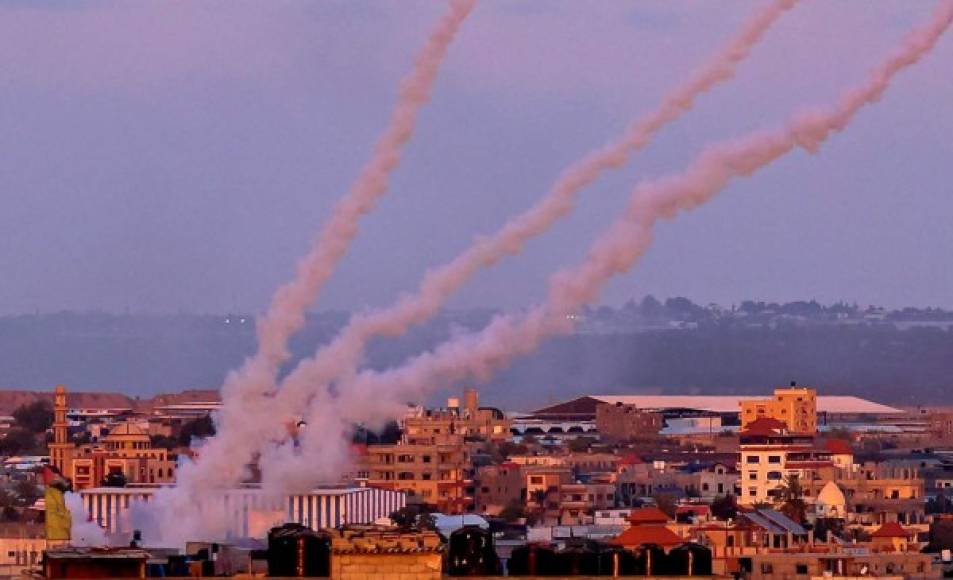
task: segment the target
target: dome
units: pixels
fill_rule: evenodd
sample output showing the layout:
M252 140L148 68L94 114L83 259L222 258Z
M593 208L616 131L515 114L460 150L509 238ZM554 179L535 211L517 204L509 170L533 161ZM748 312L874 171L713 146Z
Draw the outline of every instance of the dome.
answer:
M107 438L140 439L149 440L149 436L140 428L130 423L123 423L112 429L107 437Z
M846 505L846 500L845 496L837 484L833 481L829 481L822 489L817 496L817 502L830 506L841 506Z
M841 518L845 516L846 508L846 499L842 491L834 481L829 481L818 494L816 502L816 512L818 517L827 518Z

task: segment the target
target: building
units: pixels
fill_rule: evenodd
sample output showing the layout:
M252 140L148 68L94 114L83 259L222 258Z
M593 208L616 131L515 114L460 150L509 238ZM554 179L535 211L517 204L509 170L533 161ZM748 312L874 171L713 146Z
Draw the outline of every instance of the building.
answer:
M44 576L49 579L68 578L145 578L147 562L150 557L149 551L132 548L113 548L109 549L74 547L65 547L54 550L47 550L44 559Z
M221 498L231 515L229 538L264 537L270 528L279 524L291 522L303 525L315 530L339 527L352 524L369 524L386 517L406 505L406 493L373 488L320 488L308 493L288 496L279 502L270 501L257 488L247 487L228 491ZM127 487L123 488L94 488L82 490L80 495L90 519L112 534L127 534L132 531L129 520L129 511L137 502L151 502L158 487Z
M521 420L529 420L583 424L595 421L597 405L602 404L617 404L632 405L644 411L660 412L666 420L674 418L720 416L724 427L740 425L741 404L750 397L730 395L587 395L536 410ZM853 420L876 421L882 418L892 418L905 415L903 410L891 407L853 396L829 396L821 395L816 397L816 409L818 421L822 425L845 418Z
M425 409L417 406L403 418L402 429L407 436L412 438L437 436L445 434L458 434L467 438L491 441L504 441L511 437L509 421L499 409L479 406L479 395L476 389L464 389L462 408L458 397L448 398L447 407L443 409Z
M814 434L817 430L817 398L816 391L811 388L797 387L793 381L790 388L776 388L773 397L769 399L753 399L741 401L741 427L744 431L751 423L762 418L770 418L786 423L789 432L803 434Z
M790 432L784 422L771 418L760 418L748 424L747 428L740 433L740 463L738 468L741 473L739 504L751 504L775 501L786 479L793 476L803 482L821 479L830 480L835 473L830 451L815 446L813 435Z
M504 508L510 505L524 503L526 495L525 480L522 467L518 464L511 462L496 465L481 466L476 472L474 501L475 511L497 517Z
M471 465L472 454L486 441L504 441L510 439L509 422L499 409L480 407L478 393L472 389L465 389L462 407L458 398L449 398L446 409L413 408L402 420L402 434L399 442L391 445L371 445L367 447L366 463L367 483L372 486L402 491L436 507L444 513L459 513L473 509L473 477Z
M390 530L382 530L371 528L337 530L331 533L331 577L340 580L365 580L371 578L397 578L411 580L439 580L443 575L443 548L440 537L434 532L401 533Z
M656 507L632 509L629 519L630 526L620 534L612 539L610 543L629 549L635 549L643 545L652 544L660 546L666 551L685 542L685 540L669 528L670 518L663 512Z
M663 426L663 416L657 412L645 411L634 405L618 402L614 404L597 404L596 409L596 427L602 440L616 442L630 440L658 435Z
M462 435L455 433L432 433L428 435L403 435L399 443L392 445L372 445L367 448L368 485L403 492L435 506L441 511L447 513L458 513L468 510L473 502L468 490L472 484L470 474L470 447Z
M48 544L44 524L17 522L18 523L0 523L0 576L11 577L18 577L29 570L35 570L39 568L43 553L47 548Z
M131 422L120 423L96 443L77 445L68 439L67 394L64 386L58 385L55 392L54 404L53 442L49 444L52 464L66 477L71 480L75 489L85 489L101 485L111 474L121 474L126 483L146 483L151 484L174 483L176 462L165 448L154 448L148 434Z

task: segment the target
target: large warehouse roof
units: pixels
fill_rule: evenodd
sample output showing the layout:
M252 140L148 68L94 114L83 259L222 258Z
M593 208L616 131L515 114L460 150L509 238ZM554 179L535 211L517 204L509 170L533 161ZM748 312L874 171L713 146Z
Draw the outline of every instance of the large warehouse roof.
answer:
M770 398L770 394L763 397L727 395L710 395L706 396L680 395L589 395L533 411L534 415L562 414L571 415L594 415L596 405L600 403L635 405L639 409L653 410L687 409L718 413L740 413L740 402L747 399ZM882 415L903 414L902 410L853 396L817 396L817 409L818 413Z

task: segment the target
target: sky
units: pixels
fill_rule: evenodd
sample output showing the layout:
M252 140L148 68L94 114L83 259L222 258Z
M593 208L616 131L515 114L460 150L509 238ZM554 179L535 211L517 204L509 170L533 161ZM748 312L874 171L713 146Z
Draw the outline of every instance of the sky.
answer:
M288 280L339 196L347 191L386 121L401 78L443 8L437 1L253 1L0 0L0 314L70 310L219 313L262 311L276 286ZM421 275L532 204L569 163L616 136L721 46L762 1L483 0L462 28L386 197L362 223L360 235L315 309L382 307L415 286ZM953 307L953 187L953 39L949 33L926 59L899 75L887 95L815 155L796 153L726 190L715 202L661 226L655 244L640 265L606 289L605 303L616 304L651 293L729 305L745 299L846 301L895 307L908 305ZM582 194L577 211L517 256L477 276L450 306L517 309L542 300L548 275L583 256L588 243L611 222L635 183L683 169L707 143L778 125L794 111L829 102L891 52L908 28L928 18L934 3L887 0L860 4L847 0L804 0L772 29L732 81L717 88L627 165Z

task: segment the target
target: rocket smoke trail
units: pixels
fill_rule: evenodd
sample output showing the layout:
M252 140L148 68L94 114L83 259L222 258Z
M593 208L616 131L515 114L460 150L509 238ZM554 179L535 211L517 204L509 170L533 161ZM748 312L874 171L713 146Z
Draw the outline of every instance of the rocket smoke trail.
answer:
M732 40L705 65L697 70L680 86L666 96L655 110L634 122L621 137L584 157L565 170L543 198L522 214L512 219L493 235L478 239L476 243L450 262L427 273L414 295L404 296L390 308L354 317L329 345L320 349L314 357L303 361L285 379L277 396L277 407L299 412L316 389L354 370L362 358L367 341L375 335L396 336L402 334L412 325L424 322L433 316L452 294L481 268L490 267L505 256L519 253L528 241L544 232L572 210L577 194L605 171L623 165L633 152L645 146L660 129L678 118L692 107L696 98L716 85L733 77L736 67L784 12L795 4L797 0L776 0L753 16Z
M449 0L448 10L439 21L416 59L412 70L402 81L398 98L385 130L376 143L372 155L345 196L338 201L330 219L322 229L312 249L298 264L295 278L276 292L267 311L257 322L258 352L228 377L222 389L223 407L216 419L216 426L221 437L209 440L198 461L181 469L178 478L178 498L188 504L198 501L192 495L199 488L234 485L239 482L245 469L245 463L236 460L230 453L238 443L229 433L238 433L260 410L260 398L274 389L280 366L289 359L288 339L304 325L306 311L313 302L358 233L358 219L373 209L379 198L386 192L390 175L400 161L401 149L411 137L420 107L428 101L439 69L458 30L475 5L475 0ZM189 532L197 530L183 526L185 514L163 505L175 520L169 528Z
M557 272L550 280L547 301L521 317L499 316L481 332L445 343L434 351L420 355L402 367L384 372L365 371L341 387L338 396L325 393L314 402L312 424L329 425L336 435L344 421L372 421L399 415L404 402L429 390L470 377L485 380L516 356L530 353L547 337L572 332L573 324L568 315L597 299L604 285L612 276L628 271L650 246L654 227L661 219L674 217L680 210L691 210L711 200L735 178L746 177L798 147L813 154L830 135L843 130L863 106L879 99L897 72L921 59L934 45L953 20L953 0L943 0L929 23L911 33L897 52L875 68L863 84L845 92L833 107L797 114L778 130L757 132L707 147L682 174L641 184L632 191L627 208L614 224L591 245L587 258L577 266ZM331 452L330 430L316 428L306 433L297 467L314 464L330 454L333 462L342 454ZM266 465L270 467L282 461L295 463L284 445L274 450ZM281 475L295 475L294 466L279 466Z

